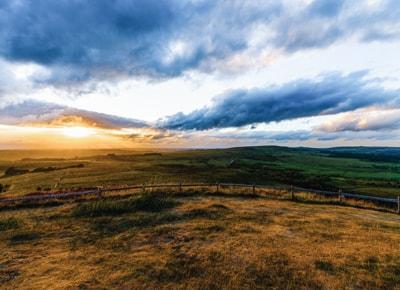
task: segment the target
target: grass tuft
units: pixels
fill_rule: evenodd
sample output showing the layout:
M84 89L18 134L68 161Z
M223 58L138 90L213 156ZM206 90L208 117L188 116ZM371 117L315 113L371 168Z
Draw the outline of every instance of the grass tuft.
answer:
M107 218L97 220L92 222L92 229L101 234L106 235L111 235L120 233L130 229L138 229L151 227L168 223L171 223L181 219L181 217L172 213L164 213L166 214L161 214L143 215L135 216L131 218L118 220Z
M144 195L137 198L132 198L125 200L102 200L80 204L73 210L73 215L77 217L93 217L115 215L119 215L136 211L157 212L177 206L178 202L170 198L157 196L158 195L147 194L149 195Z
M6 270L0 269L0 286L3 283L5 283L13 280L17 278L20 274L20 272L15 270Z
M175 207L178 203L174 200L170 198L157 196L158 195L154 195L148 194L150 195L144 195L135 200L135 204L136 210L141 211L155 212L159 212L163 210L168 209Z
M0 220L0 231L4 231L12 229L16 229L20 227L21 226L21 222L18 219L14 218L7 218L9 219Z
M379 260L377 257L373 256L370 256L366 258L364 262L363 267L364 268L371 273L375 273L378 270Z
M316 260L315 263L315 265L316 269L321 270L327 272L332 272L334 271L334 267L332 263L325 261L320 260Z
M39 233L35 232L22 232L14 235L10 238L10 242L15 243L20 243L29 242L37 239L40 237Z

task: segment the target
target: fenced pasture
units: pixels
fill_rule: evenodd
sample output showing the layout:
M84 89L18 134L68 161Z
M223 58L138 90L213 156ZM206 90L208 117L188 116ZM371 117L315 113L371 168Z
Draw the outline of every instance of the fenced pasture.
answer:
M282 199L289 199L294 201L324 203L329 203L333 205L340 205L353 206L361 208L370 208L392 212L400 214L400 196L395 199L351 193L347 193L340 190L336 192L289 186L273 186L250 184L220 183L211 184L207 183L191 183L187 184L182 182L174 184L148 184L114 187L99 187L95 189L54 193L37 193L33 195L23 196L15 198L0 198L0 205L6 205L22 203L31 203L40 202L48 200L71 199L92 197L97 198L102 198L135 195L139 192L164 192L180 194L202 193L206 193L210 195L226 194Z

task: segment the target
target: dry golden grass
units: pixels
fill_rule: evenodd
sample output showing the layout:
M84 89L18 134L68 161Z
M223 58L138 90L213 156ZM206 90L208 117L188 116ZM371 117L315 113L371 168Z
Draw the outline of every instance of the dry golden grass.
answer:
M235 196L188 195L182 196L172 195L166 200L155 194L148 206L138 207L133 198L108 199L83 203L67 202L60 205L0 211L0 287L4 289L108 289L112 288L125 289L400 289L400 217L394 214L339 206ZM100 208L113 208L108 213L91 215Z

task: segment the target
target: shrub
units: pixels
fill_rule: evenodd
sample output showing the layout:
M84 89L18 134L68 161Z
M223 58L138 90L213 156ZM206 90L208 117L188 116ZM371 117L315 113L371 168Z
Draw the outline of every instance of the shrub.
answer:
M130 200L123 201L107 200L103 200L81 204L76 207L73 212L74 216L86 217L84 216L92 217L110 215L115 215L122 214L133 211L134 207L133 200L129 199Z
M102 216L113 215L118 215L136 211L140 211L157 212L167 209L171 208L177 205L177 202L169 198L152 195L144 195L138 198L131 198L127 200L102 200L78 205L75 209L73 213L75 216L88 217Z
M143 211L158 212L167 209L175 207L177 204L177 202L169 198L156 196L157 195L144 195L139 198L135 200L135 204L136 210Z
M27 169L22 169L14 167L10 167L6 169L4 173L5 176L11 176L24 174L29 173L29 170Z

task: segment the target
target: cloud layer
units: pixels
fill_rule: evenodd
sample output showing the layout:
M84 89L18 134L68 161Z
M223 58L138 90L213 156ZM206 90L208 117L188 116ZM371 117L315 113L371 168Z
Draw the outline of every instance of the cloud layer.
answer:
M308 5L299 0L295 3L291 1L227 1L205 0L196 1L160 0L75 1L63 0L4 0L0 6L0 56L10 61L23 62L33 62L48 67L52 75L36 80L54 83L78 83L90 79L108 79L118 76L143 76L154 79L178 76L191 69L211 70L214 62L228 59L239 53L249 50L254 55L266 48L290 53L301 50L327 46L339 40L352 37L361 41L388 40L400 38L399 22L400 10L397 0L376 1L374 6L371 1L333 0L313 1Z
M400 91L389 91L365 80L365 71L344 76L337 74L326 75L317 80L299 80L280 86L276 86L259 89L233 91L216 98L211 106L196 110L188 114L179 113L165 118L158 121L158 127L162 128L182 130L204 130L216 128L236 127L258 123L276 122L304 117L341 113L376 105L386 106L399 104Z
M315 140L330 141L357 135L367 139L377 135L382 140L400 130L400 99L397 60L391 62L397 45L400 41L400 6L397 0L257 0L251 1L193 0L4 0L0 2L0 125L57 127L80 125L106 129L132 128L121 133L125 141L137 142L186 141L190 139L194 144L215 138L227 142L239 140L289 142ZM178 113L158 120L153 126L142 121L94 112L90 110L117 112L125 116L148 112L143 103L152 110L157 106L157 118L182 110L189 113ZM64 98L72 98L66 103L88 110L82 110L47 102L59 102ZM350 74L325 74L330 69L352 72L364 69L367 71ZM392 90L383 87L391 75L394 79L391 83ZM158 85L167 80L168 86L154 88L154 80ZM313 79L297 78L325 73ZM288 82L278 86L263 86L264 82L269 84ZM330 121L315 125L314 119ZM209 106L201 107L217 94ZM253 89L228 89L258 87Z
M363 131L388 131L400 129L400 109L385 109L373 108L371 109L364 109L346 113L332 120L321 125L318 129L324 132L329 133L348 131L356 132Z
M109 129L134 128L144 128L148 126L145 122L138 120L126 118L105 114L78 109L50 103L28 100L21 103L12 104L0 109L0 124L13 125L31 125L66 126L71 126L75 125L94 127Z

